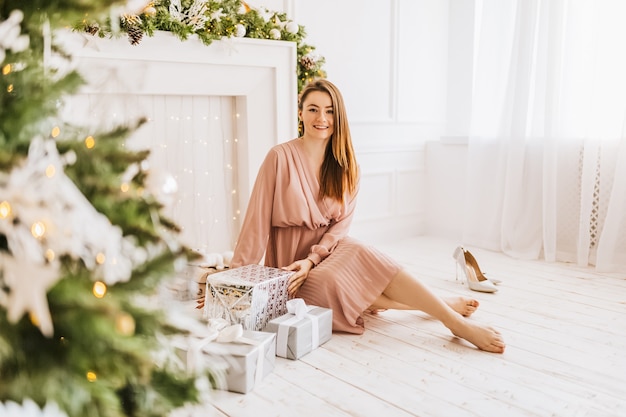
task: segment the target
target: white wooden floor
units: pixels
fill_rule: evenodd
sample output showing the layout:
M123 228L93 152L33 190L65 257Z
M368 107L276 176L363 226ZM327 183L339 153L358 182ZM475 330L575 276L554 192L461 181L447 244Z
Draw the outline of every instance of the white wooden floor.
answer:
M457 243L424 237L378 246L394 257L441 295L464 295L480 300L480 309L469 319L491 324L502 332L508 345L503 355L482 352L454 337L441 324L418 312L387 311L377 316L366 316L366 332L360 336L335 333L329 342L297 361L276 358L276 369L248 395L217 391L212 396L213 410L207 410L207 415L224 416L377 416L556 416L595 417L626 416L626 277L618 274L600 274L589 268L535 261L518 261L501 254L469 247L484 272L503 280L498 293L488 294L473 292L455 280L455 265L451 255Z

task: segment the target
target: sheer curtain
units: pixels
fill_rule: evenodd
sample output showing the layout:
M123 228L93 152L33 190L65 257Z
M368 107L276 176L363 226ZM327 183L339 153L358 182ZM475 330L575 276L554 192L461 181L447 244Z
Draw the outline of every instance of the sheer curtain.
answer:
M626 271L626 26L626 3L619 0L476 0L472 109L470 132L464 238L465 243L504 252L517 258L575 262L579 265L595 265L597 270L617 272Z

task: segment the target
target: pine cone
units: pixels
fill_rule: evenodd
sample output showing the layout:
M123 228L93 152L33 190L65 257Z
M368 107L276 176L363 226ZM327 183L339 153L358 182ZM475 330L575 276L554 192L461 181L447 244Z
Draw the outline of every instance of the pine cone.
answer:
M308 71L315 67L315 62L310 56L306 55L301 58L300 62L304 69Z
M99 31L100 29L98 25L96 24L90 24L85 27L86 32L92 35L96 35Z
M137 25L129 25L127 29L129 40L132 45L137 45L141 40L143 36L143 30Z

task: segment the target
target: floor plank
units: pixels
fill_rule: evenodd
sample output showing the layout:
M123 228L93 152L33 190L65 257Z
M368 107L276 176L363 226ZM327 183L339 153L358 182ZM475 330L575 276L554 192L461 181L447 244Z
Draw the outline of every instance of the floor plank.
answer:
M516 260L499 253L469 247L484 271L503 280L496 294L474 293L455 278L455 263L451 256L456 244L440 238L418 237L378 246L439 294L471 297L480 301L480 308L469 320L490 324L502 332L507 344L507 351L501 355L486 353L455 337L440 323L420 312L391 311L365 316L366 332L362 335L334 334L329 342L297 361L277 358L275 371L250 393L245 395L219 391L211 393L212 410L207 409L207 415L230 416L440 416L617 417L626 414L626 276L599 273L592 268L560 263Z

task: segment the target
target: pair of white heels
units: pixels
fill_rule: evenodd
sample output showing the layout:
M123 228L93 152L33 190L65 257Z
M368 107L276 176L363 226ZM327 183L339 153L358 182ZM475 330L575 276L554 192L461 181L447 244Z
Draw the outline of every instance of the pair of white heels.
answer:
M479 292L493 293L497 291L496 284L501 284L500 280L492 278L487 278L480 269L476 260L472 254L461 246L458 246L453 253L453 257L457 262L457 271L456 278L458 281L458 268L462 270L469 288L471 290Z

